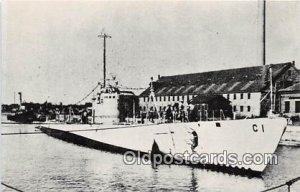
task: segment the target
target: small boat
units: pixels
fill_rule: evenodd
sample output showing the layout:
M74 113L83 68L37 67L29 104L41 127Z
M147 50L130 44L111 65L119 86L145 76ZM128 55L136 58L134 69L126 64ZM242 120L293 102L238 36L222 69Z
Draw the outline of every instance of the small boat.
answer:
M19 111L14 114L7 115L7 120L16 122L18 123L22 123L26 124L31 123L36 120L36 116L33 111L29 110L30 111Z
M8 121L12 121L16 123L26 124L39 123L45 123L46 121L46 116L44 115L35 113L32 109L25 109L25 106L20 106L24 108L21 110L19 110L12 114L7 115L7 119ZM3 123L5 123L4 121Z
M18 106L14 111L14 113L10 114L8 114L6 118L7 118L8 121L12 121L16 123L29 124L34 123L32 122L39 123L44 122L46 121L46 117L45 115L36 113L33 109L33 108L27 106L26 103L23 103L22 98L22 94L21 92L17 93L20 95L20 105L16 105ZM4 123L6 122L1 122Z

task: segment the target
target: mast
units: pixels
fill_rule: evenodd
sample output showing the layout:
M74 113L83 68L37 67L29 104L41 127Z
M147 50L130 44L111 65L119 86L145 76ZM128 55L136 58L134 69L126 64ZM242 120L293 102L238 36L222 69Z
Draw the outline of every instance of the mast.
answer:
M266 0L263 0L263 54L262 52L263 56L263 65L266 65Z
M272 66L271 64L269 68L270 78L270 110L273 111L273 89L272 74Z
M153 77L151 77L150 88L150 93L148 99L149 99L149 103L152 102L153 102L155 108L159 119L160 119L160 116L156 101L155 93L154 92L153 81ZM147 118L149 114L148 113L148 108L147 111L147 116L146 114Z
M100 33L102 34L98 35L98 37L103 38L103 87L106 87L106 40L107 38L111 38L111 36L110 36L105 33Z
M266 0L263 0L263 65L266 65ZM273 113L274 109L275 102L273 104L273 99L276 100L273 97L273 81L272 76L273 78L272 69L272 65L271 63L269 67L270 83L270 108L271 114ZM276 84L275 85L276 87Z

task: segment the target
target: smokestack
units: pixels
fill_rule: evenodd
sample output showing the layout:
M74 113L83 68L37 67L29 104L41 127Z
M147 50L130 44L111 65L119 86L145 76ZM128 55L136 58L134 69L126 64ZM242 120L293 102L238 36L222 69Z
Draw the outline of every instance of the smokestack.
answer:
M20 105L22 105L22 93L20 92L18 92L20 100Z

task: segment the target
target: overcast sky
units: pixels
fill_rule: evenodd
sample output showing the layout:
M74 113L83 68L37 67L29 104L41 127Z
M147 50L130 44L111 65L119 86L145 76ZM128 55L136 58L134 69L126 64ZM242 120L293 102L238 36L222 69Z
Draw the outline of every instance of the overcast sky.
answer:
M135 2L63 1L25 1L8 1L2 6L3 22L3 37L2 90L2 102L12 104L14 92L23 92L23 96L26 101L43 102L48 98L49 102L57 103L61 101L65 103L73 103L79 100L92 89L102 77L102 41L96 36L104 31L113 37L107 41L107 63L108 73L116 74L120 84L130 87L147 87L151 76L164 75L172 75L251 66L262 65L262 1L244 2ZM300 2L267 2L267 63L275 63L296 61L296 66L300 69Z

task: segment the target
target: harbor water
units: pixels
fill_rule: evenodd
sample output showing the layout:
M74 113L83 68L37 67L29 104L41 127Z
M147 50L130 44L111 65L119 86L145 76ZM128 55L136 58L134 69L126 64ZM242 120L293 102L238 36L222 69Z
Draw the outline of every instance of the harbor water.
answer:
M278 156L278 165L271 165L267 167L260 178L253 178L190 167L173 165L169 166L165 165L161 165L154 169L151 165L125 165L123 161L123 156L119 154L115 154L92 149L65 142L48 136L44 134L36 132L36 134L27 134L5 135L1 135L2 165L2 182L23 191L135 191L260 191L283 183L300 175L300 147L296 147L278 146L276 153ZM2 126L2 133L27 133L35 131L35 125L6 124ZM291 191L300 191L300 181L291 186ZM287 191L287 187L285 186L273 191ZM2 191L13 191L2 185Z

